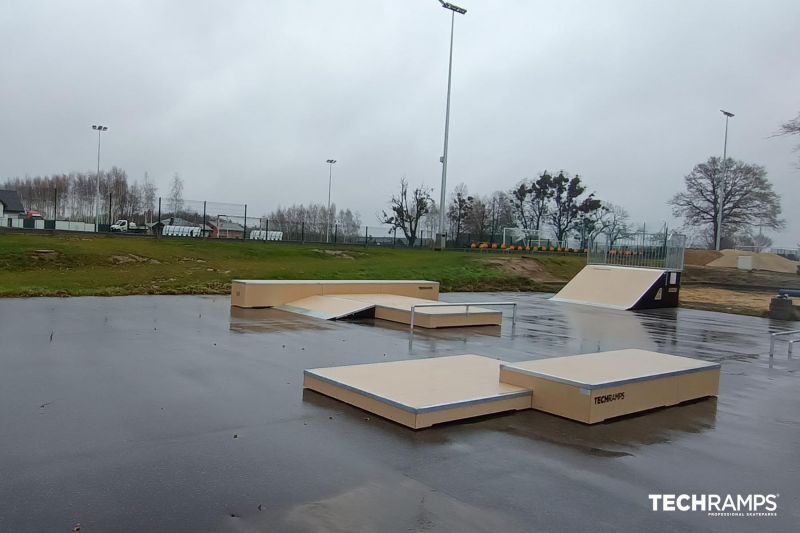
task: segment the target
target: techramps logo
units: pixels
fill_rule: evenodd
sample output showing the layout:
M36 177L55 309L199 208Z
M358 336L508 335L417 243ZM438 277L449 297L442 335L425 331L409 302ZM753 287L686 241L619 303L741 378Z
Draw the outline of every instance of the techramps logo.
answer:
M654 512L698 512L705 513L710 517L778 517L778 500L781 494L648 494Z

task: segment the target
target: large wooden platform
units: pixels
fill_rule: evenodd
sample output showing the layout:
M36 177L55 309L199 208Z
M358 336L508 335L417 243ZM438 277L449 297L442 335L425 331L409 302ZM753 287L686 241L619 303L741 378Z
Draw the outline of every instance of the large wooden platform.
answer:
M285 311L327 320L366 316L406 324L411 323L411 310L413 306L433 304L438 301L438 283L425 281L294 281L272 280L234 280L231 299L233 307L273 307ZM472 306L448 306L444 307L419 307L414 310L415 327L431 328L494 325L499 326L502 322L502 311Z
M531 405L530 389L500 382L499 377L500 361L475 355L456 356L305 370L303 386L411 428L418 429L445 422L513 410L528 409Z
M590 424L625 415L719 394L720 364L641 350L631 349L513 363L505 363L483 356L467 355L305 370L303 386L417 430L440 423L506 411L531 408Z
M232 280L231 305L246 308L274 307L312 296L327 296L347 294L388 294L412 297L436 301L439 297L439 283L421 280Z
M591 424L611 418L719 394L720 364L688 358L635 349L622 350L537 360L518 363L506 363L501 366L500 381L533 389L532 408Z

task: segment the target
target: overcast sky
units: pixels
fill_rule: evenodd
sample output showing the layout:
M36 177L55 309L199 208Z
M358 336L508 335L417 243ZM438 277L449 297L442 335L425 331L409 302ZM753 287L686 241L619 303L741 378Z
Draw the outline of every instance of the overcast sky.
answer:
M165 196L171 175L177 171L185 181L184 198L247 203L249 213L259 214L282 205L327 201L328 158L335 158L333 200L360 212L364 223L371 225L404 174L412 185L424 183L439 193L450 18L435 0L71 1L2 0L0 8L0 178L93 170L97 153L93 122L110 126L102 145L102 167L121 166L136 180L147 170ZM732 110L728 147L729 156L764 165L782 199L788 230L774 238L777 245L795 246L800 238L800 172L793 147L800 139L770 138L780 125L800 112L800 4L797 0L517 1L461 0L468 13L456 18L448 189L463 181L472 193L491 193L548 169L580 174L599 198L625 206L636 222L676 224L665 201L682 188L682 178L695 164L723 150L724 119L719 109Z

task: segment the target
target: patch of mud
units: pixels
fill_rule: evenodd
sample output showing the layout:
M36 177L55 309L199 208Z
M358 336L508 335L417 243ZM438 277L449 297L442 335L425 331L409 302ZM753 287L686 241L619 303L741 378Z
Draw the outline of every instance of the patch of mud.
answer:
M33 260L54 260L59 258L63 255L60 251L45 249L40 249L38 250L34 250L31 256Z
M536 282L549 283L563 282L567 280L554 275L547 271L541 263L537 259L524 257L510 257L506 258L501 258L491 259L486 262L507 273L528 278Z
M329 256L335 257L340 259L351 260L355 259L354 255L363 255L362 253L354 252L347 252L339 250L332 250L312 249L313 252Z
M768 312L771 299L776 295L774 293L747 291L740 291L718 288L685 286L681 288L680 295L681 304L686 306L740 313L744 311L754 315L763 315Z
M126 255L114 255L109 258L110 262L116 265L121 264L135 263L139 263L160 264L160 261L150 258L139 256L132 254L128 254Z

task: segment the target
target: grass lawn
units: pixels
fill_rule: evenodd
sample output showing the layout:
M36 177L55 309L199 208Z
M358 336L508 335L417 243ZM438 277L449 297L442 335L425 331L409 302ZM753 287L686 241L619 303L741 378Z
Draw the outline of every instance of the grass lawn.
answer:
M329 247L322 245L298 245L257 242L160 239L63 234L51 235L13 233L0 233L0 297L156 294L229 294L231 279L426 279L440 282L442 291L480 291L503 290L552 291L559 285L540 283L542 278L568 280L585 265L585 257L545 257L524 260L504 254L483 254L475 252L440 252L372 247ZM505 268L509 263L535 265L529 272L519 268Z

